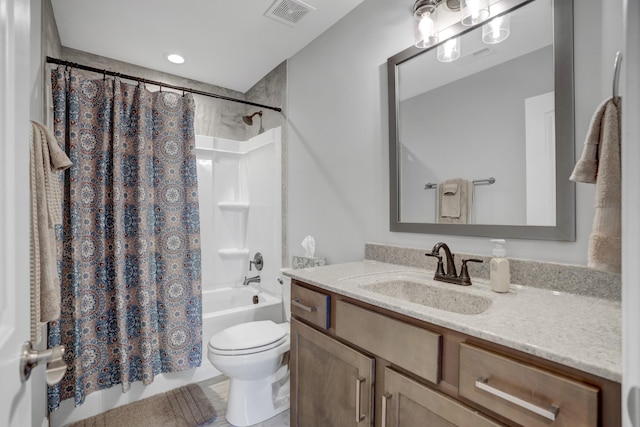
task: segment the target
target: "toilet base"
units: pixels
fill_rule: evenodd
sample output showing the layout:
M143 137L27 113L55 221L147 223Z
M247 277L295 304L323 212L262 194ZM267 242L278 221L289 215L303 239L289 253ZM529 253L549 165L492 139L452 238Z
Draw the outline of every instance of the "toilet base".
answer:
M245 427L260 423L281 413L290 408L289 375L287 367L283 367L278 372L264 379L250 381L230 378L228 402L226 417L227 421L234 426Z

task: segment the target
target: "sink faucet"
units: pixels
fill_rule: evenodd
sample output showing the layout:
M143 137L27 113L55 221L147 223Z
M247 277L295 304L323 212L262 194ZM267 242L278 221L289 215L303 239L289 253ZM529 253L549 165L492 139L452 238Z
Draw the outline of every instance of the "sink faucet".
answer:
M433 248L431 253L427 253L424 255L438 258L438 262L434 278L435 280L466 286L472 285L471 279L468 273L467 262L477 262L481 263L484 261L480 259L463 259L460 275L458 277L454 260L454 256L451 252L447 244L443 242L438 242ZM447 266L445 271L440 250L444 248Z
M454 256L451 252L447 244L443 242L438 242L433 248L431 254L425 254L431 256L438 257L440 265L442 257L440 255L440 250L444 249L447 264L446 273L442 275L449 277L457 277L456 267L454 261Z
M257 276L251 277L249 278L245 276L243 283L244 286L246 286L250 284L251 283L260 283L261 281L260 275L255 275Z

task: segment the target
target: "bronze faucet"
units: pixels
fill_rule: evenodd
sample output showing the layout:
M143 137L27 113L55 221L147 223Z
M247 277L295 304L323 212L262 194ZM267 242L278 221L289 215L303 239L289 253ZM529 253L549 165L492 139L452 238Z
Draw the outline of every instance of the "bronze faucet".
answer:
M468 273L467 262L477 262L481 263L484 261L480 259L463 259L460 275L458 276L454 260L454 256L451 252L447 244L443 242L438 242L433 248L431 253L426 253L425 256L432 256L437 258L438 262L434 278L435 280L466 286L472 285L471 279ZM442 257L440 254L440 249L444 249L447 265L445 273Z

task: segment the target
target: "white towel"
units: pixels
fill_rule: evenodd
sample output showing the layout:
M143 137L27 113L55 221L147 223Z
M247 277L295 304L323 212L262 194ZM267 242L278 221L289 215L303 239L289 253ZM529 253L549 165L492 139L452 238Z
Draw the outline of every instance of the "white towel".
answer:
M59 146L53 134L43 125L32 121L30 133L31 141L30 171L31 211L31 279L33 308L40 314L36 317L40 322L46 322L60 318L60 288L57 269L55 226L62 223L61 199L58 176L58 172L69 167L71 162L64 152Z
M589 243L588 254L588 267L599 270L615 273L621 273L621 203L620 108L612 99L608 99L599 106L592 119L587 135L583 152L570 177L572 181L596 184L595 205L595 211Z
M439 187L439 210L438 223L463 224L470 223L471 219L471 214L473 207L473 182L459 178L445 181Z

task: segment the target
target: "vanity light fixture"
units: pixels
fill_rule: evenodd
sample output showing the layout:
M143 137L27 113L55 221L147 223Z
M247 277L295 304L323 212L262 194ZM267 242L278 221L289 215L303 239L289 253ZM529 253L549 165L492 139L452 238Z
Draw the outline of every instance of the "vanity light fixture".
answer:
M437 60L441 62L452 62L456 60L460 57L460 37L455 37L457 38L452 38L439 45L437 48Z
M444 8L450 12L461 12L460 21L463 25L469 26L477 24L482 22L490 16L489 9L489 0L416 0L413 9L413 24L415 40L415 46L419 48L426 48L437 44L440 40L438 33L438 9ZM459 55L459 40L458 43L458 57Z
M175 64L181 64L185 62L185 58L182 56L178 54L174 53L167 53L166 55L165 53L165 58L169 61Z
M489 22L483 25L482 30L482 39L484 43L489 44L496 44L501 42L505 40L509 37L510 33L510 15L503 15L493 19Z

